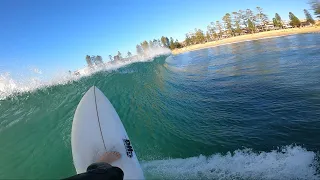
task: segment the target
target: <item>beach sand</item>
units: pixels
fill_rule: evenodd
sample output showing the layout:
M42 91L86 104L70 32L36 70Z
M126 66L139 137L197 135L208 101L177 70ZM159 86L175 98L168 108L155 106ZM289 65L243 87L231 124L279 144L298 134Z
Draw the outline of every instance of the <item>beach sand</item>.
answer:
M211 47L233 43L234 43L251 40L255 40L259 39L276 37L296 34L311 33L320 32L320 27L315 26L313 27L296 28L288 29L276 30L264 32L259 32L261 33L243 35L224 39L216 41L208 42L203 44L199 44L193 45L179 49L176 49L172 50L172 54L176 55L182 53L201 49Z

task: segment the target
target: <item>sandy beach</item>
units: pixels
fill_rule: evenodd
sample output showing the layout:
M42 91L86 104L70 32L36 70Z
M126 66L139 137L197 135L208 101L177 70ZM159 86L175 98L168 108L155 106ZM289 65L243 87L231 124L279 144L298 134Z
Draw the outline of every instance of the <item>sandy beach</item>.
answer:
M174 55L186 52L191 51L197 50L205 48L228 44L231 43L235 43L250 40L255 40L259 39L276 37L296 34L309 33L313 33L320 32L320 27L318 26L314 26L314 27L294 28L290 29L274 30L272 31L262 32L254 34L250 34L239 36L224 39L216 41L209 42L202 44L193 45L179 49L176 49L172 50L172 54L174 54Z

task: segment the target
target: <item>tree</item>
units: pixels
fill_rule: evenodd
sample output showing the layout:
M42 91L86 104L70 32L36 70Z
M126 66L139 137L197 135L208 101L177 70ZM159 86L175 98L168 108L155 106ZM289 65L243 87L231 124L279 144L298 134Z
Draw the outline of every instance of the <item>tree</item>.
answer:
M250 9L246 9L245 13L246 17L247 20L251 20L253 23L256 22L256 17L254 15L253 11Z
M279 14L277 12L275 15L275 18L273 18L273 25L276 27L282 28L283 26L282 20Z
M119 50L117 55L119 59L122 59L122 55L120 51Z
M196 30L195 34L196 38L196 42L199 43L204 43L205 41L205 37L203 31L200 29L196 29L195 32Z
M141 46L143 50L144 54L147 54L149 50L149 45L147 41L143 41L141 44Z
M246 27L248 27L247 21L247 17L244 11L243 10L239 10L238 13L242 22L242 24Z
M136 49L137 53L139 56L143 55L143 50L141 46L140 45L136 45Z
M110 62L111 61L113 61L113 59L112 55L109 55Z
M254 33L255 31L255 26L253 22L250 20L252 19L248 19L248 27L251 33Z
M218 31L218 37L221 38L222 36L222 23L221 25L220 21L216 21L216 28Z
M232 19L234 23L235 29L235 33L237 33L239 35L241 32L240 21L241 23L241 15L237 12L232 12L233 17L232 18Z
M95 60L96 60L95 56L92 56L90 57L92 64L97 64Z
M318 18L320 19L320 1L318 0L310 0L310 2L309 2L311 6L314 11L314 15Z
M86 55L86 61L88 66L91 67L92 67L93 64L90 56L88 55Z
M277 14L276 12L275 17L277 23L277 27L278 27L282 28L283 26L283 24L282 19L278 13Z
M169 48L170 44L168 37L161 36L163 37L161 37L161 41L163 45L163 46Z
M98 55L95 57L95 63L96 65L104 63L103 62L102 57Z
M263 9L260 7L256 7L257 11L258 12L256 16L259 23L259 24L264 26L265 28L268 22L268 17L267 15L263 13Z
M210 25L207 26L207 31L209 32L211 39L211 40L215 40L217 38L216 27L213 21L212 23L211 21Z
M245 14L247 21L247 26L251 32L252 33L256 32L255 31L256 17L254 15L252 10L248 9L247 8Z
M207 30L206 34L206 38L207 42L211 41L211 36L209 32Z
M159 42L158 44L158 40L154 39L152 42L154 48L160 47Z
M164 48L165 47L166 47L167 44L164 36L161 37L161 42Z
M185 39L185 44L188 46L192 44L191 39L188 33L187 32Z
M113 59L115 60L113 61L116 61L120 60L120 57L117 55L116 56L115 55Z
M291 22L290 23L291 26L300 27L301 23L299 19L291 12L289 12L289 18Z
M315 20L314 20L309 12L305 9L304 8L304 13L306 17L307 22L312 23L310 24L315 24Z
M177 38L175 42L174 41L175 47L176 48L181 48L182 47L181 42L180 44Z
M273 23L274 27L278 27L278 23L276 19L277 18L273 18Z
M129 57L129 59L132 55L133 54L129 51L128 50L127 57Z
M175 49L175 45L174 41L172 37L170 37L170 46L169 46L171 50Z
M170 42L168 37L166 37L166 41L169 48L170 45Z
M196 44L196 38L195 33L191 32L188 33L188 34L190 38L190 43L192 44Z
M226 13L224 17L222 19L224 22L224 26L227 31L228 29L228 34L234 35L232 25L231 15L228 13Z

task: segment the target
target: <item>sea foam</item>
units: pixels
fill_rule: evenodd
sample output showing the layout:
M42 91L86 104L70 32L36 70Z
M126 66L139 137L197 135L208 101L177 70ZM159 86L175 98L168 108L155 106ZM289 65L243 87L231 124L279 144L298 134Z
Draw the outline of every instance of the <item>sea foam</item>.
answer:
M308 151L300 146L286 146L282 148L268 152L253 152L251 149L237 150L232 153L228 153L224 155L220 154L214 154L208 157L201 155L197 157L192 157L184 159L177 159L157 160L143 163L142 166L147 177L165 179L266 179L270 180L289 179L319 179L320 177L317 171L318 165L316 152Z

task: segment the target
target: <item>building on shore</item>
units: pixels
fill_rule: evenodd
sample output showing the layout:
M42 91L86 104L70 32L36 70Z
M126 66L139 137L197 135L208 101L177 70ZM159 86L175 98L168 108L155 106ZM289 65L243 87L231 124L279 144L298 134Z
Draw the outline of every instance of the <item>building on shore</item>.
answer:
M313 25L305 19L301 19L300 21L301 25L301 27L308 27Z

